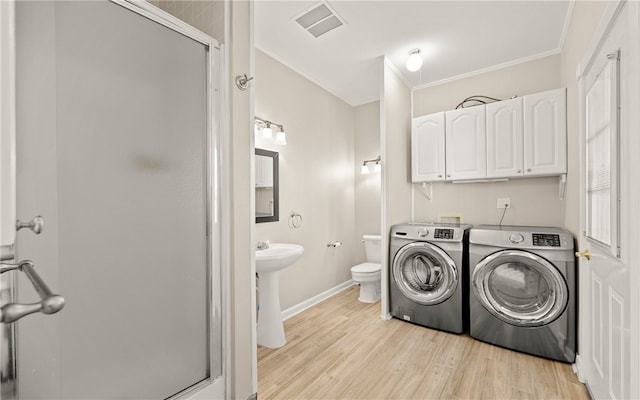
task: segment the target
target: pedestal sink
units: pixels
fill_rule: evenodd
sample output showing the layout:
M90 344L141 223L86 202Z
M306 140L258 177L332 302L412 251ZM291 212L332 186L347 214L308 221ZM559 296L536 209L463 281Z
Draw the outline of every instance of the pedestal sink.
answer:
M269 348L278 348L285 345L286 341L282 319L279 297L279 271L291 265L303 254L304 247L294 244L272 243L267 249L256 250L256 271L259 276L259 312L257 330L257 338L258 344Z

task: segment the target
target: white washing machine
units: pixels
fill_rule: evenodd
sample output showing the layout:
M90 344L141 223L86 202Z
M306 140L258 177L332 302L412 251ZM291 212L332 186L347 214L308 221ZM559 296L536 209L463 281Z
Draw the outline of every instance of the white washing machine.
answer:
M390 233L390 306L393 317L427 327L460 334L466 330L466 317L468 306L467 296L468 290L466 286L468 232L472 225L437 224L433 223L408 223L393 226Z
M470 280L470 335L474 338L510 349L565 362L574 362L576 349L576 278L573 234L561 228L513 226L486 226L475 226L470 232L469 256Z

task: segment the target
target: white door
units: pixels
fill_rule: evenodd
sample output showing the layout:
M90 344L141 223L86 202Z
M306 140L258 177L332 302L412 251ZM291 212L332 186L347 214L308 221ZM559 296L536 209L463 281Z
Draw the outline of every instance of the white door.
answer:
M15 235L15 261L31 259L43 280L67 302L57 314L34 313L17 320L16 364L17 399L164 399L207 387L211 399L225 396L222 375L222 328L218 236L219 222L213 219L218 203L211 190L218 168L211 162L217 139L212 128L217 116L212 81L218 54L208 37L181 26L144 2L136 4L122 1L54 2L16 2L15 7L16 162L17 192L16 217L24 221L41 214L45 225L39 236L25 228ZM12 271L17 284L17 296L9 302L32 303L37 296L25 274ZM3 400L14 396L7 391L3 364ZM7 219L3 213L2 226L14 224L16 216Z
M580 80L581 100L581 229L583 233L579 240L580 311L578 372L596 399L620 399L637 398L637 366L638 354L633 350L638 348L633 342L639 340L633 330L638 321L637 298L632 291L637 291L637 285L632 282L638 276L630 267L637 264L638 230L637 211L638 201L632 194L637 182L637 152L632 149L633 137L638 131L638 94L632 83L637 81L638 68L636 63L637 49L631 46L630 25L630 8L637 5L623 2L612 5L609 10L610 23L603 32L600 42L587 57Z

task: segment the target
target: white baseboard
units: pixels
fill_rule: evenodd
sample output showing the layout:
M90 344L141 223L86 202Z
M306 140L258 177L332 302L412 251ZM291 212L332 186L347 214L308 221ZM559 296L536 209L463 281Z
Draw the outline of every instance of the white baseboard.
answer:
M586 383L584 376L582 363L580 354L576 354L575 362L572 364L572 368L578 379L582 384Z
M349 280L345 282L313 297L289 308L281 312L282 318L283 321L288 319L335 295L344 290L352 286L358 284L352 280Z

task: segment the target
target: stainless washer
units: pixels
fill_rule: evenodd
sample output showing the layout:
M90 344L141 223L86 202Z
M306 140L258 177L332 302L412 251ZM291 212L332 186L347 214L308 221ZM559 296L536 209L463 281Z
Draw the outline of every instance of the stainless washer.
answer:
M470 232L469 259L471 293L470 298L470 335L474 338L510 349L565 362L574 362L576 349L576 278L573 234L561 228L514 226L494 226L486 225L474 227Z
M460 334L466 330L467 296L468 291L466 287L468 232L472 225L437 224L433 223L406 223L392 227L390 235L390 306L392 316L423 326Z

